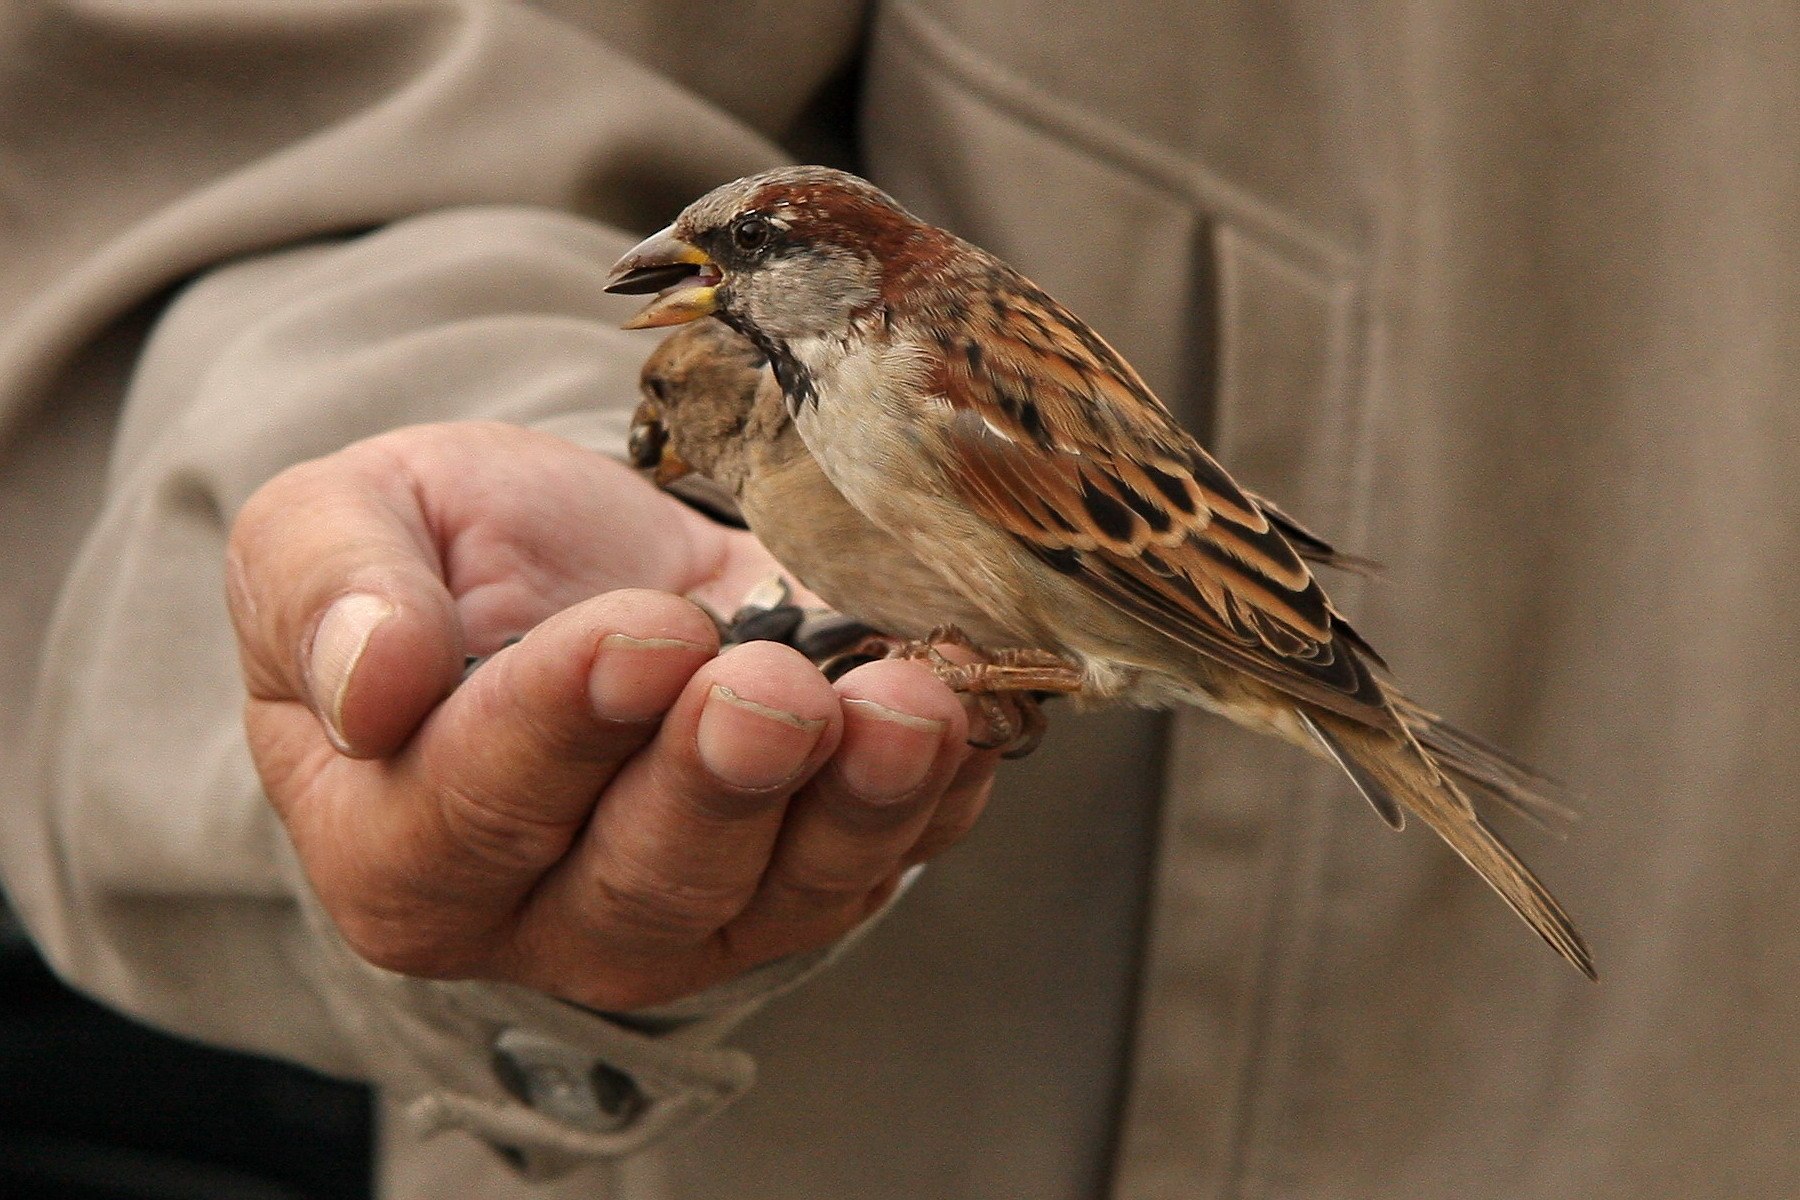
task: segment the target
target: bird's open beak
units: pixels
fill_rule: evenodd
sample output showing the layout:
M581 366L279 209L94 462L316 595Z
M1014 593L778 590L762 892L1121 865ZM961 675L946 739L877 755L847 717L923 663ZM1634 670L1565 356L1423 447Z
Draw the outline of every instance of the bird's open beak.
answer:
M693 468L669 446L667 430L660 409L653 400L644 400L637 408L633 415L628 444L628 452L632 467L651 471L653 481L659 486L664 486L692 472Z
M660 296L623 324L625 329L640 329L683 324L713 313L718 309L717 287L723 274L705 252L673 235L672 226L650 236L627 253L615 265L604 288L610 293L637 294L660 292Z

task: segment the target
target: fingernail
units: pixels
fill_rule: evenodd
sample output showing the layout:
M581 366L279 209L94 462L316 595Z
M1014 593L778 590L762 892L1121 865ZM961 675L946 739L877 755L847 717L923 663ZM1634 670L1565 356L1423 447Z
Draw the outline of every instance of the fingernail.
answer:
M697 748L703 766L715 777L732 786L753 790L771 789L797 778L825 728L825 719L809 719L743 698L726 686L715 684L711 690L697 726Z
M701 662L713 653L711 647L675 638L639 638L618 632L603 637L589 679L590 704L602 719L624 723L636 723L658 719L666 713Z
M845 734L833 760L846 786L859 796L874 800L895 800L915 790L931 771L942 743L945 722L905 713L868 699L845 699Z
M357 666L377 628L397 611L391 603L374 594L352 593L334 601L321 620L314 635L307 660L308 685L316 708L324 718L333 741L341 749L347 746L343 722L343 706Z

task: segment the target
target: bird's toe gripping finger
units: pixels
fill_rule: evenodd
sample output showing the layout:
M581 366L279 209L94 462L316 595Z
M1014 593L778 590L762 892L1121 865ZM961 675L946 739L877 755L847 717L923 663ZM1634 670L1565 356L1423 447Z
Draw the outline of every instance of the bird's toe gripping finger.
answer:
M1036 750L1048 730L1048 722L1038 696L1028 693L1015 696L1014 701L1020 719L1017 733L1002 752L1002 757L1009 760L1024 758Z
M1083 679L1081 669L1055 653L1027 648L1012 648L989 652L980 651L953 627L940 627L922 641L889 641L888 657L925 662L952 691L976 696L1002 694L1012 696L1035 693L1074 694L1081 690ZM938 649L939 644L965 649L981 657L971 662L955 662Z
M992 693L978 693L971 697L981 717L982 731L978 733L972 730L967 743L977 750L1001 749L1011 746L1018 733L1018 725L1004 703Z
M1048 723L1038 695L1024 692L1008 693L1004 700L992 692L975 693L972 697L983 719L983 733L969 737L969 745L977 749L999 749L1003 758L1010 760L1024 758L1036 750L1047 731Z
M986 654L981 661L962 663L951 660L936 647L940 644L958 646L955 637L945 638L943 628L932 632L930 640L892 643L889 656L925 662L952 691L969 697L980 715L982 732L970 736L969 744L978 749L1001 749L1003 758L1019 759L1035 751L1049 726L1040 701L1050 695L1079 693L1084 678L1078 667L1054 653L1032 649L1006 649Z
M972 697L983 719L983 732L978 736L969 737L969 746L980 750L1000 749L1002 758L1012 760L1023 758L1036 751L1049 727L1039 697L1029 693L1009 693L1004 699L992 693L979 693Z
M1073 694L1081 691L1082 675L1078 668L1058 659L1054 665L1017 663L1002 660L964 664L946 663L944 668L933 667L952 690L977 695L1006 695L1010 697L1028 697L1038 693L1053 694Z

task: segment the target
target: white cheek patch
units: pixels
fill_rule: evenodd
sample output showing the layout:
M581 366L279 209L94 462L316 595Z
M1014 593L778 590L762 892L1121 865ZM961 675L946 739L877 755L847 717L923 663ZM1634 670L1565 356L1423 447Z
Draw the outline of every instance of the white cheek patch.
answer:
M742 274L742 305L750 321L767 335L792 344L806 338L849 336L853 314L878 299L860 260L848 255L807 251L777 256Z

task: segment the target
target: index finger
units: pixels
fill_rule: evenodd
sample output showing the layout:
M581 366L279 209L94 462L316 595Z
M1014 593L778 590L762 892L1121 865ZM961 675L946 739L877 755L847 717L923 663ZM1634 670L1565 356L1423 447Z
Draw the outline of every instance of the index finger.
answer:
M767 868L790 796L831 756L843 729L838 696L808 660L787 646L753 641L733 648L697 670L651 742L614 777L579 842L534 895L524 937L540 952L570 963L597 940L621 951L699 945L747 906Z

